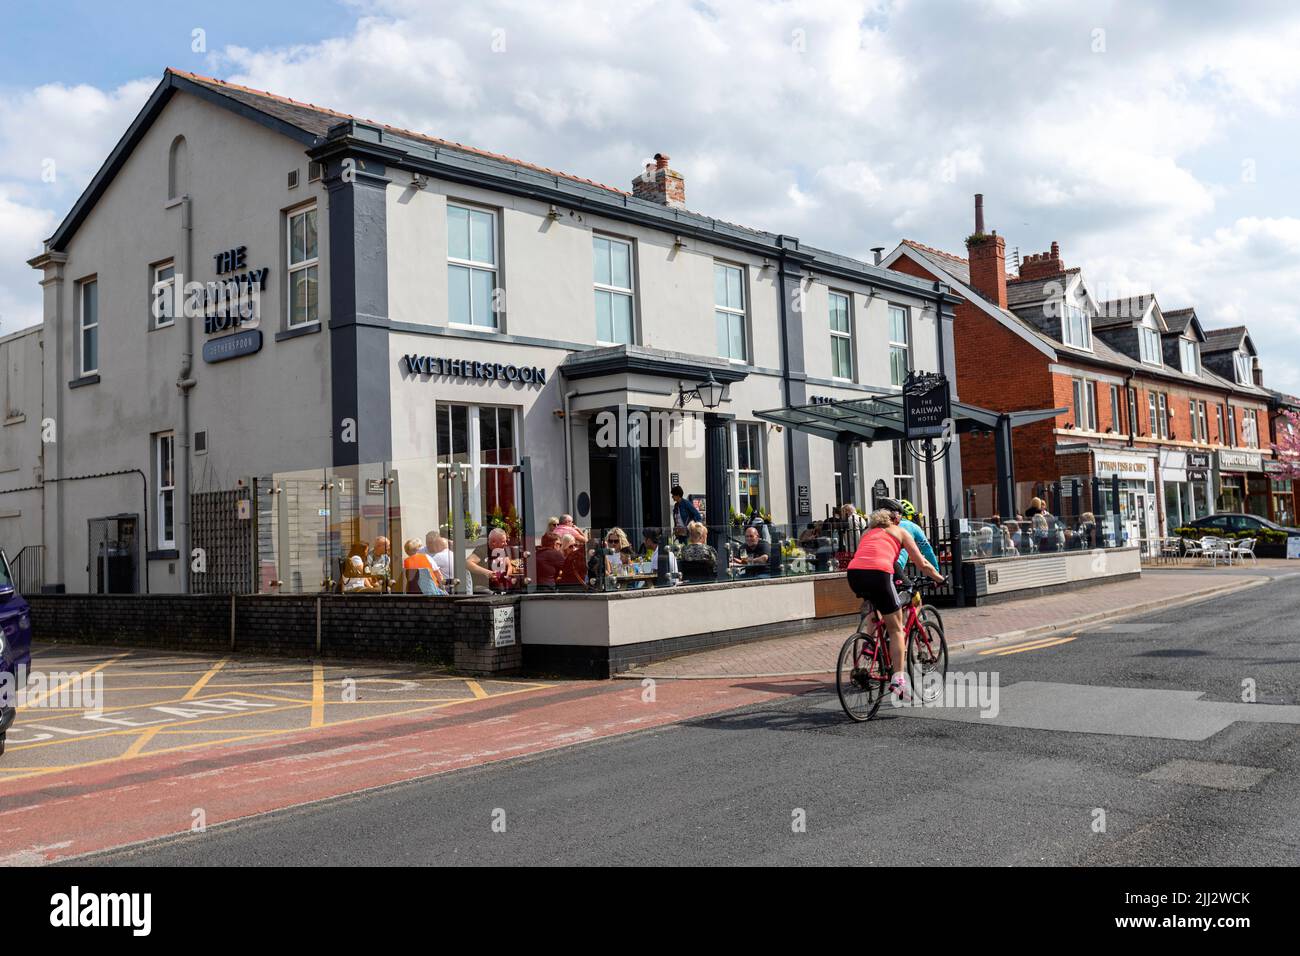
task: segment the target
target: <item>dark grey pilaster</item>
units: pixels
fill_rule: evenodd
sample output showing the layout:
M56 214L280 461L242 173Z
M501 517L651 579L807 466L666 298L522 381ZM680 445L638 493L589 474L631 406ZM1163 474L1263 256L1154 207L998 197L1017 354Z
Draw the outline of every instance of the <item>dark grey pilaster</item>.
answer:
M619 406L616 410L619 422L616 473L616 520L627 534L634 549L640 549L643 515L643 499L640 464L640 446L644 437L632 417L639 410L629 406Z
M834 503L838 506L847 503L856 503L857 499L855 464L855 452L856 442L841 439L836 441L834 450L835 458L835 469L842 475L843 500Z
M708 541L718 552L720 569L725 567L725 529L728 523L727 494L727 468L729 453L728 425L733 416L706 412L704 416L706 473L705 487L708 534Z
M372 161L358 162L344 175L339 175L337 161L331 163L333 175L329 182L329 224L330 328L333 464L339 466L391 460L390 369L388 315L387 236L385 190L388 181L382 168ZM355 421L355 441L345 441L344 420Z
M804 275L803 264L811 259L799 251L797 238L781 235L777 241L784 249L778 265L778 286L782 349L781 368L787 407L807 404L802 282ZM810 476L808 434L787 427L784 431L786 446L788 511L790 523L798 524L807 518L799 512L798 487L811 485Z

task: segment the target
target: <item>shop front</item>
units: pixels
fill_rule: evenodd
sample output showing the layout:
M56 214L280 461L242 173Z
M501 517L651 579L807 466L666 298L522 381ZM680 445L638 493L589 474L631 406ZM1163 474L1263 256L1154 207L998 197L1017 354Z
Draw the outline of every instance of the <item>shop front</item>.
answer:
M1211 454L1207 451L1164 450L1160 454L1160 478L1163 489L1163 534L1173 536L1177 529L1186 525L1191 521L1209 515L1212 511L1211 480Z
M1289 476L1284 463L1277 461L1268 461L1263 464L1269 486L1269 508L1268 517L1278 524L1289 527L1296 526L1296 482Z
M1101 512L1108 514L1118 514L1122 544L1137 546L1141 542L1150 553L1154 553L1159 530L1155 475L1156 459L1152 456L1125 452L1097 450L1093 455L1095 476L1102 480L1100 487Z
M1222 449L1217 452L1218 489L1216 511L1222 513L1251 513L1263 516L1267 514L1268 500L1268 482L1263 473L1263 460L1261 452Z

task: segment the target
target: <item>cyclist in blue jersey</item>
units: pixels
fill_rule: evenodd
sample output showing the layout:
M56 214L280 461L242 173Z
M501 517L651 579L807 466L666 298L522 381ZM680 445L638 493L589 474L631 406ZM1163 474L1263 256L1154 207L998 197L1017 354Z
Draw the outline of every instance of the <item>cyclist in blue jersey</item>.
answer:
M905 500L896 500L891 498L878 501L878 507L888 509L893 513L894 521L911 535L923 555L934 567L938 567L939 563L935 552L920 524L913 520L918 514L912 502ZM905 549L897 560L897 571L901 576L909 560Z

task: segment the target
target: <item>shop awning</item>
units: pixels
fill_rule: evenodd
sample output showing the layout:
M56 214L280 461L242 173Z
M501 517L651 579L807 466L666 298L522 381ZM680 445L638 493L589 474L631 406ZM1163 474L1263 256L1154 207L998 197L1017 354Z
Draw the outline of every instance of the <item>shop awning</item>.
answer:
M828 401L755 412L757 418L830 440L873 442L904 440L903 395L892 392L862 398ZM1052 418L1068 412L1067 408L1030 410L1002 413L954 401L951 406L954 426L958 434L975 431L994 432L1004 418L1012 428Z

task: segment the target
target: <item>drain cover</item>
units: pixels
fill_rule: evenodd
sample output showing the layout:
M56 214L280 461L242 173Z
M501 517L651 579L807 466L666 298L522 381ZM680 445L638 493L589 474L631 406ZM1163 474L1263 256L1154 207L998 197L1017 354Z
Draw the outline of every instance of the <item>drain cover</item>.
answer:
M1270 768L1261 768L1229 764L1175 759L1142 775L1142 779L1198 786L1224 790L1242 791L1249 790L1274 771Z

